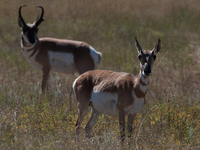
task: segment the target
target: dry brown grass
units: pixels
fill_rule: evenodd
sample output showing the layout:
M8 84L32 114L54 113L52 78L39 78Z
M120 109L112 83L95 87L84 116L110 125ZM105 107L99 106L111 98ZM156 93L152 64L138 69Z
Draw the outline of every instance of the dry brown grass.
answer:
M150 86L147 95L147 104L139 115L134 123L135 129L132 139L126 139L124 149L198 149L200 146L200 137L198 133L200 132L200 63L200 46L200 27L200 19L199 15L200 11L200 1L194 0L187 1L185 0L145 0L141 1L131 0L106 0L100 1L94 0L72 1L74 0L46 1L48 0L34 1L20 0L0 1L0 49L0 128L0 149L122 149L119 144L119 130L117 119L106 116L101 116L93 131L93 137L90 141L84 138L84 133L81 134L82 139L79 144L75 142L75 130L74 126L77 116L75 99L72 96L73 104L73 111L69 113L69 94L73 80L78 76L52 73L51 79L52 93L48 96L42 96L39 94L41 77L41 72L37 70L33 70L23 56L20 49L20 29L17 24L18 10L23 3L28 6L22 9L22 14L26 21L32 23L40 13L40 10L35 7L42 4L45 10L44 18L45 20L39 27L39 37L43 37L47 36L57 38L63 38L77 40L81 40L91 44L94 48L103 53L103 60L98 69L105 69L117 71L124 71L136 74L139 72L139 63L137 59L137 53L134 44L134 39L136 35L143 48L153 48L160 37L162 43L162 51L158 54L150 82ZM86 124L89 117L88 115L83 124Z

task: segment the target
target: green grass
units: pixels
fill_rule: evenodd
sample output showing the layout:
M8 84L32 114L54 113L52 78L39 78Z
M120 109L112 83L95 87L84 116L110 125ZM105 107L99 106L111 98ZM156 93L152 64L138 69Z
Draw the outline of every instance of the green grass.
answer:
M130 0L107 0L99 1L85 0L77 2L72 0L48 1L27 1L23 0L17 1L0 1L0 67L0 149L116 149L200 149L200 92L200 25L199 8L200 2L195 0L187 1L182 0L174 1L146 0L142 1ZM41 72L37 70L32 69L22 54L20 46L20 36L21 32L17 23L18 9L23 4L28 5L22 9L22 14L26 22L34 22L41 10L35 7L41 5L45 8L44 21L39 27L38 37L51 37L85 41L103 54L102 62L97 68L102 69L128 72L137 75L139 72L139 63L135 46L135 35L144 49L152 49L160 37L163 49L158 53L150 81L150 85L146 97L147 103L139 114L134 122L134 126L133 137L125 139L125 143L123 148L119 143L119 131L118 118L109 117L104 115L100 116L98 122L93 129L92 137L89 141L85 138L83 128L81 131L81 139L78 144L75 140L75 124L77 117L77 110L76 101L73 94L71 98L72 102L71 111L69 105L71 86L78 74L70 75L62 74L51 72L51 93L48 95L40 95ZM88 114L81 126L83 127L87 123L90 113L88 109Z

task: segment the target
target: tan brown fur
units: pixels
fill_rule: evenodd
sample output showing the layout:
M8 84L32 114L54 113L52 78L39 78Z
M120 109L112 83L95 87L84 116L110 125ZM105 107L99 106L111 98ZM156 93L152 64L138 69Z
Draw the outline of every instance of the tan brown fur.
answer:
M95 65L90 53L89 45L86 43L80 41L64 40L57 39L51 38L40 38L33 48L32 48L26 51L33 51L31 55L29 56L31 57L38 51L39 51L36 56L36 61L45 67L51 68L49 61L48 54L49 51L57 52L70 53L74 55L74 63L76 67L79 74L81 74L89 70L91 70L95 69ZM30 45L24 41L23 37L21 38L23 45L28 47L32 45ZM24 51L23 47L22 50Z
M116 115L109 111L104 111L105 109L109 109L106 104L110 107L112 107L111 110L112 111L115 106L115 99L117 96L116 105L117 109L119 112L118 117L119 115L119 121L121 136L121 140L124 141L125 131L125 115L128 114L128 119L127 124L129 136L131 134L133 121L136 113L140 111L141 108L145 102L145 97L147 90L149 82L149 77L151 73L151 69L153 68L153 63L156 57L155 54L160 51L160 39L152 51L144 51L141 47L136 38L136 46L138 50L141 66L139 75L136 77L130 73L109 71L105 70L97 70L89 71L79 76L74 82L73 86L76 96L78 103L78 116L76 124L76 129L77 137L79 134L80 125L83 120L84 116L86 115L88 106L92 106L92 113L90 119L85 127L86 133L86 137L90 137L90 133L92 128L95 124L100 113L101 112L106 112L109 114ZM100 99L96 98L99 95L94 93L102 93ZM105 96L106 101L102 100ZM131 110L135 108L137 110ZM95 104L96 106L92 105Z
M133 75L126 73L123 72L119 73L111 71L101 70L96 70L92 71L89 71L85 73L79 78L78 79L76 83L75 88L74 90L78 92L79 91L86 91L83 89L90 89L90 92L87 93L91 93L92 90L97 91L103 92L118 93L119 96L122 97L123 97L124 102L119 101L122 99L120 98L119 98L118 107L121 108L125 107L133 103L133 100L130 95L127 95L123 93L128 91L126 90L133 90L133 88L135 80L138 80ZM128 100L125 103L124 101Z
M32 24L26 24L21 15L21 9L26 5L22 5L19 9L19 13L18 24L21 27L22 31L21 41L22 51L32 67L36 69L42 69L42 89L43 93L46 88L47 88L47 84L49 79L49 74L51 69L58 72L69 73L73 73L77 72L81 74L89 70L94 70L101 61L101 53L96 51L88 44L84 42L61 39L49 38L38 38L37 35L38 27L41 22L44 21L43 18L44 10L42 6L38 6L42 11L41 16Z
M70 53L74 55L74 58L75 64L79 73L81 74L89 70L93 70L95 68L93 60L90 54L89 45L86 43L80 41L64 40L52 38L39 38L39 40L34 47L28 50L29 51L33 50L33 53L29 56L31 57L35 54L38 49L39 52L36 57L36 61L37 61L42 65L49 67L51 67L49 64L49 60L47 56L48 56L48 51L59 52ZM30 45L24 41L23 37L22 36L22 41L24 46L32 46ZM84 65L87 64L89 65Z

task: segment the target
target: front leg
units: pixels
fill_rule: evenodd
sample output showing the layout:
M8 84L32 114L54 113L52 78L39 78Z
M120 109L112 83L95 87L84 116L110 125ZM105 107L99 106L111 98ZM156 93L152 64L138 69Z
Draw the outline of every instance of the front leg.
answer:
M119 122L120 128L121 140L123 143L125 136L125 111L122 109L120 109L119 112Z
M136 114L129 114L128 117L127 123L127 127L128 137L131 137L132 131L132 125L135 118Z
M49 90L49 84L50 80L49 82L50 78L49 80L50 76L50 68L48 67L43 67L42 72L42 93L45 93L45 89Z

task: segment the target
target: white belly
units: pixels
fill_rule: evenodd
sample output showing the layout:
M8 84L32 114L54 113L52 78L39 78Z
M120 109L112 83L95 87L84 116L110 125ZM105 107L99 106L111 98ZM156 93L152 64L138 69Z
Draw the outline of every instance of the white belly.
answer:
M118 116L119 112L118 108L116 107L117 103L118 95L116 93L112 93L104 92L93 91L91 97L91 99L90 99L92 102L93 106L99 113L104 114L111 116Z
M118 94L116 93L103 92L93 91L90 99L92 102L93 106L99 113L104 114L111 116L118 116L119 114L119 109L117 108ZM137 98L134 92L133 90L132 95L134 99L134 103L131 105L125 108L124 109L125 113L128 114L132 114L139 113L144 105L144 98Z
M52 71L67 73L75 73L77 71L74 63L74 58L73 54L69 53L54 52L50 51L48 52L49 56L49 61L51 68Z

